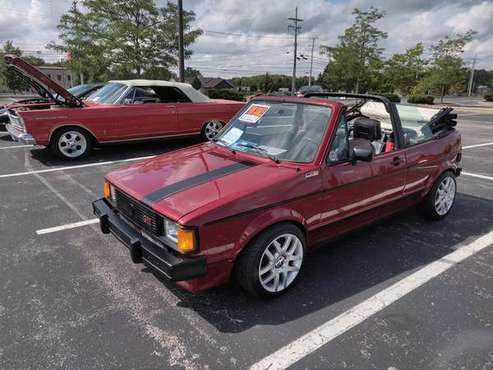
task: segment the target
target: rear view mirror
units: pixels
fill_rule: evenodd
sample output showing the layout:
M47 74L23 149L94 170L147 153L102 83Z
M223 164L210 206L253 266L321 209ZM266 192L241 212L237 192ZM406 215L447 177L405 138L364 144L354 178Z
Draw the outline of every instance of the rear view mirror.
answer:
M358 160L368 162L372 161L373 159L374 154L373 149L361 148L354 148L352 154L352 158L351 158L353 163L356 163Z

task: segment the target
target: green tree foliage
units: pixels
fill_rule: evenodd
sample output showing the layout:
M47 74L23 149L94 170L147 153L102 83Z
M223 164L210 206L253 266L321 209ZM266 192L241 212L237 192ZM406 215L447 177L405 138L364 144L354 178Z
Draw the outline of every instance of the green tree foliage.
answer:
M463 91L466 82L464 77L466 73L464 63L462 56L466 43L470 41L475 32L471 30L463 34L458 34L454 37L447 37L441 40L436 44L431 47L432 54L431 65L428 73L422 81L417 85L416 91L420 93L424 92L438 94L441 96L441 100L443 103L443 96L447 93Z
M153 0L85 0L81 3L86 11L80 12L76 1L70 10L62 16L58 27L60 32L59 38L63 42L59 45L51 43L50 47L69 53L71 57L69 63L71 69L92 79L119 78L154 78L169 79L172 75L169 67L176 65L178 52L177 27L177 5L169 1L163 8L158 8ZM192 53L190 46L203 31L196 29L192 29L191 25L196 15L190 11L184 11L184 35L185 57L190 57Z
M383 75L384 83L386 90L392 92L396 90L401 94L406 96L409 95L418 82L424 75L426 62L423 57L424 48L422 44L418 43L415 47L407 49L403 54L396 53L390 59L385 62Z
M387 38L387 33L380 30L375 26L376 22L384 17L384 12L371 6L368 11L363 11L357 8L354 9L355 21L353 25L345 30L343 35L339 36L339 44L335 47L329 47L328 51L332 58L332 60L325 69L320 78L321 83L327 88L332 90L361 91L375 90L380 81L379 75L382 65L381 54L383 50L378 45L381 40Z
M266 73L266 74L257 75L245 77L239 77L231 79L234 85L238 86L249 87L252 92L258 91L259 90L265 93L278 91L281 88L291 88L291 76L275 74L270 74ZM308 77L298 77L296 80L296 85L298 88L305 85L308 85Z
M4 61L4 55L11 55L22 56L22 50L14 45L12 41L6 41L3 47L0 51L0 85L5 86L6 88L15 92L18 91L24 91L29 90L30 86L26 80L22 78L16 73L8 69ZM24 59L31 64L36 65L44 65L44 60L38 57L30 56L23 56Z

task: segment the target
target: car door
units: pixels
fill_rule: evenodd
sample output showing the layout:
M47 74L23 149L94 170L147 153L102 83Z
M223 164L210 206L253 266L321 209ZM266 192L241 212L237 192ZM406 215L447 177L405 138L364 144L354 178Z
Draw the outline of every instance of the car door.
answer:
M131 89L123 100L124 107L122 109L125 113L121 112L127 120L120 122L127 138L149 138L171 136L179 133L176 104L177 103L164 101L162 97L155 92L153 87L138 86Z
M318 231L314 235L314 240L325 240L336 236L347 231L355 226L369 222L377 217L376 200L382 189L382 185L374 178L371 163L361 161L353 162L350 158L348 129L345 117L341 115L336 132L331 143L326 163L321 166L323 190L317 204L320 208L320 219Z

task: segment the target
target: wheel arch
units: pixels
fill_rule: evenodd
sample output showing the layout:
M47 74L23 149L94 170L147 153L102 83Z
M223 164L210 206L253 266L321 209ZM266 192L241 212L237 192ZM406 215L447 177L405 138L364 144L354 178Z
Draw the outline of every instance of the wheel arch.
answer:
M293 210L284 209L282 210L276 210L275 215L271 212L265 213L256 218L246 226L240 238L240 242L234 254L234 260L236 260L241 253L257 238L268 229L281 224L291 224L297 227L302 233L305 239L305 243L307 240L307 230L305 225L305 221L302 215Z
M99 143L96 137L92 131L86 127L80 124L74 123L68 123L60 125L59 125L51 130L48 140L50 145L53 144L52 141L56 134L60 131L64 129L66 129L75 128L83 131L87 133L90 139L92 140L93 144L97 144Z

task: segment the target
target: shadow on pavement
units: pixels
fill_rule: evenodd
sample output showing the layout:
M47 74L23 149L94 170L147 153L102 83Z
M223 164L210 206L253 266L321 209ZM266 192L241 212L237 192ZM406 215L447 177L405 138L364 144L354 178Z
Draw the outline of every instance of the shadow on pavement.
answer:
M467 194L458 194L455 207L449 216L444 220L436 222L429 222L418 217L413 209L360 230L319 249L308 255L303 275L297 285L284 295L275 299L264 301L253 298L244 293L238 285L233 283L194 295L184 291L167 281L162 283L182 300L179 305L193 309L221 332L232 333L242 332L256 325L277 325L297 319L323 309L367 290L390 279L401 279L400 274L407 274L452 252L462 243L467 243L492 229L493 221L493 202Z
M57 157L47 148L36 148L31 150L32 158L40 162L46 167L57 166L70 166L101 162L124 160L128 158L132 158L144 156L156 155L197 144L202 141L198 138L188 138L184 139L165 140L133 143L125 143L106 145L94 148L92 152L87 157L80 160L65 160Z

